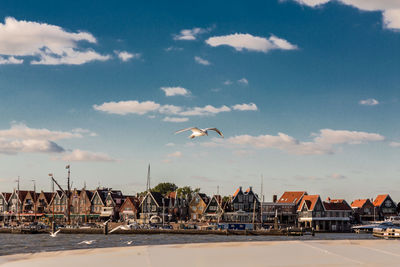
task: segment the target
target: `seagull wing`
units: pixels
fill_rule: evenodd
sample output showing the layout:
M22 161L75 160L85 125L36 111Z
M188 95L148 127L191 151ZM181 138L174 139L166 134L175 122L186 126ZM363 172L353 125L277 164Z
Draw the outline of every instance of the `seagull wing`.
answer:
M223 139L224 136L221 131L216 128L206 128L205 131L211 130L217 132Z
M60 232L60 229L58 230L53 234L56 235Z
M188 128L182 129L175 132L175 134L177 134L185 131L189 131L189 130L193 132L201 132L200 129L199 129L196 127L190 127Z

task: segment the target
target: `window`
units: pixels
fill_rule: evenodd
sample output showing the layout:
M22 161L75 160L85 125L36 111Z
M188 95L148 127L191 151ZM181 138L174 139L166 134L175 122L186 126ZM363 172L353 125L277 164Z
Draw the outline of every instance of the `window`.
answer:
M253 199L253 195L249 195L249 202L253 202L254 200Z
M157 208L155 207L157 206L152 206L152 210L151 208L152 212L155 212Z
M238 195L238 200L239 202L243 202L243 196L242 195Z

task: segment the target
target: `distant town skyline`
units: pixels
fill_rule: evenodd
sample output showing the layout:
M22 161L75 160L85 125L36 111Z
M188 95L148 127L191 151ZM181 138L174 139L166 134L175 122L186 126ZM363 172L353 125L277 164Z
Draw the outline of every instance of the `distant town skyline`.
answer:
M146 187L147 165L151 164L152 185L162 182L172 182L179 186L199 187L209 195L216 193L218 185L221 195L231 195L236 188L252 186L259 195L262 175L265 199L289 190L299 190L325 197L352 199L373 197L388 192L396 201L400 200L400 126L399 122L400 102L400 2L393 0L290 0L213 2L167 2L151 3L124 1L113 3L107 1L89 2L51 1L30 2L5 0L0 5L0 192L8 192L16 188L15 180L21 176L21 189L31 189L33 179L38 189L50 190L49 172L62 182L66 177L65 165L71 164L71 176L75 187L95 188L99 185L123 190L126 195L144 191ZM176 135L174 131L193 126L201 128L216 127L224 133L223 139L213 132L207 136L190 140L185 133Z

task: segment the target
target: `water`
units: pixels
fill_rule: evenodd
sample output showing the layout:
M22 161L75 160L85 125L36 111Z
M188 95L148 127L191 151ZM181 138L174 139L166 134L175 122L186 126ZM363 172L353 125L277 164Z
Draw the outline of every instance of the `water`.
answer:
M23 253L33 253L49 251L54 251L78 249L97 248L148 245L176 244L193 243L222 242L240 242L263 241L277 241L300 240L339 240L376 239L370 234L338 233L318 233L313 237L308 235L306 236L233 236L211 235L168 235L164 234L150 235L109 235L65 234L59 233L57 237L53 238L46 234L36 234L32 235L18 234L0 234L0 255L7 255ZM91 245L85 244L77 244L85 240L95 240ZM128 241L133 241L130 246L127 243Z

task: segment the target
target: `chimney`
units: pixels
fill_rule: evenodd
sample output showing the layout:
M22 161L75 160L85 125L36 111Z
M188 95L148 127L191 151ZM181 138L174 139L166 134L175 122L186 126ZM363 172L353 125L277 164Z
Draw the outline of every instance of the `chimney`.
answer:
M238 187L240 188L240 191L242 191L242 186Z
M249 192L252 191L252 186L249 186Z
M331 201L330 197L327 197L326 201L327 199L327 202L329 202Z
M277 201L277 195L273 195L273 203L276 203Z

